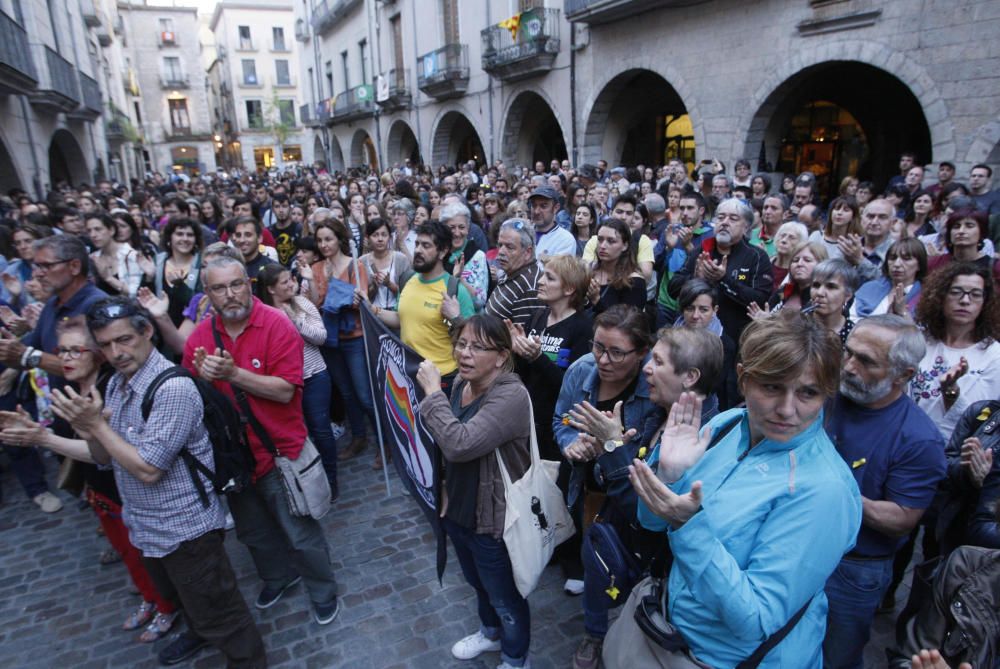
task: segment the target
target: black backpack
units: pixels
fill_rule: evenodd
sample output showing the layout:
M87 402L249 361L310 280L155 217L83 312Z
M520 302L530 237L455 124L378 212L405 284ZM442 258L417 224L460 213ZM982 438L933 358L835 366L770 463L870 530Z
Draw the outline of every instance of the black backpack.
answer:
M211 470L197 459L185 448L181 450L180 456L185 462L203 505L207 508L211 503L198 471L208 478L217 494L240 492L249 486L256 462L245 437L245 430L239 413L229 398L204 379L194 376L183 367L175 366L158 374L145 392L141 406L141 412L144 420L148 420L155 394L163 383L172 378L185 377L193 381L202 399L204 410L204 422L213 451L215 471Z

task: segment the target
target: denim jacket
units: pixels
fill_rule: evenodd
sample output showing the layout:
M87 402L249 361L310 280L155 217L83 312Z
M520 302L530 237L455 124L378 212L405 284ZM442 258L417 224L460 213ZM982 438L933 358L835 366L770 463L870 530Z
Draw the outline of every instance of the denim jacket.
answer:
M614 497L632 489L628 479L628 466L636 456L641 445L650 443L653 435L665 419L665 411L649 399L649 388L644 375L640 372L635 394L623 403L622 413L625 430L634 428L638 431L635 437L611 453L604 453L598 458L595 474L604 484L608 495ZM587 400L596 407L599 388L599 379L597 365L592 353L588 353L572 364L565 374L553 418L553 433L561 452L576 440L579 431L562 423L562 417L576 404ZM584 484L585 467L575 466L570 482L567 503L572 507Z

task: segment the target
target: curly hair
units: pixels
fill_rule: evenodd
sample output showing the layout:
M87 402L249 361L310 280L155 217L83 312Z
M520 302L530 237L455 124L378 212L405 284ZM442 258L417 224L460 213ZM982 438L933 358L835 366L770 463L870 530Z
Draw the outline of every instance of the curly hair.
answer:
M944 307L948 291L957 277L974 275L982 278L984 295L980 312L975 322L974 335L976 341L988 343L993 341L995 333L1000 332L1000 301L997 296L990 270L972 263L962 263L952 262L931 273L923 285L919 302L916 310L915 319L934 340L943 341L947 332L947 324L944 314Z

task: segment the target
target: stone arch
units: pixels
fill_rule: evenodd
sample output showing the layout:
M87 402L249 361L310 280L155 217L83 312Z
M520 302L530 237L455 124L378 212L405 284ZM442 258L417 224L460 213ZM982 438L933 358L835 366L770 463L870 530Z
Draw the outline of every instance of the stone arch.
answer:
M386 158L390 167L397 164L402 165L406 159L411 160L411 164L415 166L420 163L420 150L419 143L413 130L406 121L399 119L391 124L387 137Z
M328 169L329 168L328 161L321 138L317 135L314 135L313 146L313 153L312 155L314 163L318 161L324 163Z
M351 167L358 167L363 165L367 165L373 167L378 171L378 161L373 141L367 131L363 129L357 129L353 135L351 140L350 155Z
M485 162L486 158L479 132L463 111L449 109L442 112L435 124L432 134L432 162L435 167L442 165L455 165L458 161L473 159L480 164Z
M341 145L336 135L331 132L329 135L329 155L330 165L327 166L330 171L345 171L345 164Z
M568 157L565 130L554 107L544 92L532 90L523 90L512 97L504 116L502 140L500 153L503 160L509 165L530 165L541 159L547 166L552 159L562 160Z
M629 109L628 100L624 100L625 105L615 105L622 101L630 83L639 75L652 76L661 80L656 86L660 93L662 101L672 102L685 110L690 120L695 147L704 146L705 132L699 105L691 87L680 73L661 59L650 55L630 61L625 69L609 69L596 79L590 94L582 106L583 112L581 127L584 133L580 145L580 163L594 163L601 158L613 163L618 161L626 140L619 135L627 134L627 128L622 132L621 126L642 112L643 107ZM641 91L647 109L649 105L648 91ZM619 116L617 106L625 106L626 116ZM618 126L608 133L608 124Z
M75 186L90 180L89 172L86 159L79 143L72 133L66 129L59 129L53 134L48 151L50 184L53 188L61 181L65 181Z
M10 152L2 137L0 137L0 192L5 193L11 189L18 188L24 189L14 157Z
M736 125L737 131L732 148L732 157L745 156L752 161L756 160L771 116L790 87L785 86L798 74L810 68L829 63L851 62L865 64L882 71L901 82L919 102L930 133L930 150L934 160L955 160L957 151L954 136L954 127L949 116L947 104L941 96L936 83L922 67L903 53L876 42L853 40L846 40L826 44L819 48L794 50L783 59L775 63L768 76L744 107L744 113ZM930 160L930 155L919 158Z

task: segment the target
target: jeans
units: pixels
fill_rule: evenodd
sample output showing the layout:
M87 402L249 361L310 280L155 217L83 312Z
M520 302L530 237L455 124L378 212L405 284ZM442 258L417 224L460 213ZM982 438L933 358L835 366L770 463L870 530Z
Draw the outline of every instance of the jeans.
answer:
M331 426L329 410L330 398L332 393L329 373L325 369L305 379L302 400L304 418L310 437L320 453L323 465L333 493L337 491L337 449Z
M858 560L844 557L828 580L824 589L829 601L827 628L823 646L824 669L863 669L863 650L869 639L871 626L877 609L891 581L893 570L893 557L879 560Z
M29 499L31 499L48 490L44 465L37 449L13 446L7 447L0 445L9 458L11 470L19 481ZM18 403L16 393L12 391L0 398L0 410L9 411L14 411ZM25 409L29 411L33 419L38 420L34 402L24 402Z
M328 545L319 522L311 517L292 516L279 474L276 467L256 481L254 485L239 493L229 495L229 507L235 522L237 537L249 550L260 577L268 588L279 590L299 575L302 575L312 603L323 605L333 602L337 595L337 585L330 562Z
M329 375L342 396L353 438L365 437L366 431L364 419L366 414L374 426L375 419L363 337L359 337L352 339L340 339L338 348L321 347L321 351L327 364Z
M208 532L194 539L183 542L175 551L161 558L144 558L144 563L158 590L168 599L183 607L183 614L190 630L213 645L225 655L228 669L262 669L267 666L266 653L261 637L247 606L237 587L235 576L223 545L223 531Z
M481 623L480 631L489 639L501 639L501 660L514 667L521 667L526 663L530 642L530 612L527 601L517 590L507 549L503 542L488 535L480 535L445 518L441 521L446 532L451 539L465 579L476 590L478 611Z

